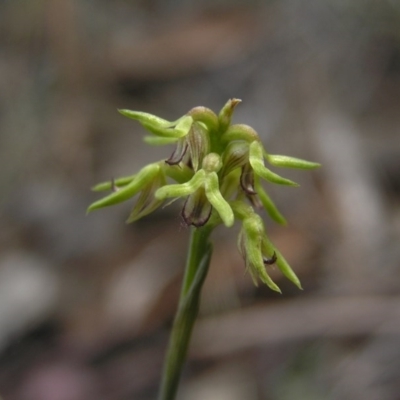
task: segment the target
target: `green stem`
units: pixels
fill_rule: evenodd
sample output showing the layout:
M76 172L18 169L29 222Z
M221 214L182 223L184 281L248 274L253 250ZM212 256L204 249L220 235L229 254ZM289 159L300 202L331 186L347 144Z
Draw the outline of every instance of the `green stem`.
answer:
M178 310L174 322L165 359L160 390L158 400L174 400L176 394L182 369L185 359L192 331L198 312L200 299L201 289L207 273L211 257L212 249L209 239L213 226L206 226L199 228L192 228L186 267L179 301Z

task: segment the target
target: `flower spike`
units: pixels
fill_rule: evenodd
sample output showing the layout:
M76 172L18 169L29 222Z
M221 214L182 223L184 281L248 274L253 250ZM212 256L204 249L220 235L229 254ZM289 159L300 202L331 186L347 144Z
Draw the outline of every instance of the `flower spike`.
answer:
M268 154L265 150L256 131L246 124L231 124L234 109L242 101L232 98L224 105L218 115L206 107L196 107L175 121L169 121L149 113L126 110L118 110L121 114L140 123L150 133L143 138L146 143L155 146L175 144L175 149L170 156L165 159L142 168L138 173L99 184L94 187L94 191L113 190L110 194L90 205L87 212L112 205L128 200L137 194L137 199L127 221L133 222L149 214L161 206L166 199L185 198L181 214L186 224L199 228L204 226L213 227L221 223L228 227L232 226L237 218L241 221L241 228L238 240L239 250L244 259L246 267L255 283L260 280L275 291L280 292L279 288L269 276L266 267L271 264L275 264L287 278L300 288L300 282L282 255L267 237L261 217L253 210L264 208L272 220L283 225L287 222L263 187L262 181L296 187L298 184L277 174L266 167L265 161L275 167L306 169L317 169L320 164L288 156Z

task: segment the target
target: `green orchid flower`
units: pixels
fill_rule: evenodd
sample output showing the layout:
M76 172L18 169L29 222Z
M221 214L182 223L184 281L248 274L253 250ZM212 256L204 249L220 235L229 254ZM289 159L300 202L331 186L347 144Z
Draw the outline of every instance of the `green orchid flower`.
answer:
M167 198L177 199L181 198L185 199L181 213L184 222L197 228L222 222L226 227L232 227L236 218L242 221L242 228L239 237L239 248L254 281L257 277L277 292L277 287L270 279L265 269L266 261L273 261L290 280L300 287L299 282L282 256L269 240L263 227L262 221L253 209L264 209L276 223L287 224L285 219L263 187L263 182L296 187L298 184L272 171L266 166L302 169L317 169L321 164L311 162L288 156L269 154L264 148L256 131L248 125L231 123L234 110L241 100L237 99L230 99L217 114L205 107L196 107L180 118L174 121L169 121L148 113L128 110L118 110L121 114L140 123L151 134L144 137L145 142L152 145L175 144L175 149L167 159L149 165L143 168L136 174L99 184L94 187L94 191L112 190L111 194L93 203L87 210L90 211L116 204L138 196L127 222L134 222L159 208ZM246 198L251 205L245 203Z
M154 194L157 189L166 184L166 178L162 163L158 162L145 167L137 174L130 177L121 178L115 181L107 182L96 185L93 189L96 191L111 189L114 191L107 196L91 204L88 209L87 212L121 203L131 198L140 193L139 197L126 223L133 222L152 212L162 204L162 201L155 198Z
M250 206L247 206L240 202L233 202L232 206L235 213L242 222L242 227L238 239L238 245L239 251L244 259L246 267L250 274L256 286L258 278L274 291L281 293L279 287L275 284L267 273L266 266L276 264L285 277L295 284L301 290L301 284L298 278L288 263L276 247L272 243L266 235L262 219Z
M88 211L113 205L138 196L127 222L134 222L159 208L166 199L185 199L181 214L185 223L192 226L188 255L177 314L173 326L158 398L162 400L174 400L192 329L199 307L201 289L209 268L212 251L210 236L214 228L221 223L230 228L236 220L240 221L241 227L238 239L238 248L255 286L260 281L276 292L282 292L268 273L268 266L275 264L285 277L301 289L300 281L280 252L268 238L262 219L254 210L264 208L274 221L284 225L286 221L263 187L264 182L295 187L299 184L270 170L267 166L303 169L316 169L319 164L287 156L270 154L266 152L256 131L247 125L231 123L235 108L242 101L230 98L218 114L205 107L195 107L175 121L169 121L148 113L128 110L118 110L121 114L140 123L150 133L143 138L146 143L156 146L174 144L176 148L168 158L148 165L135 174L95 185L94 191L112 190L110 194L90 205Z
M224 224L228 227L232 226L234 222L234 217L233 212L229 204L224 198L220 191L219 180L217 172L221 169L222 165L221 159L219 155L215 153L210 153L203 159L202 168L196 172L190 181L182 184L178 184L168 185L158 189L155 194L155 197L160 200L168 198L188 197L185 203L182 213L183 218L189 225L202 226L207 223L211 215L212 207L217 211Z

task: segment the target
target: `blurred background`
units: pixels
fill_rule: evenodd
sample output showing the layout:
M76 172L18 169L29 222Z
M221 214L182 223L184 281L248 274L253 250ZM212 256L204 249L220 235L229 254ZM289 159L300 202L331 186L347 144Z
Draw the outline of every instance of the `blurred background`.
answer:
M124 204L85 216L86 206L99 197L88 189L95 183L135 172L143 164L169 157L173 149L144 147L140 125L117 114L117 108L141 110L174 120L199 104L218 111L230 97L244 100L235 110L234 122L251 124L259 133L268 151L322 162L324 168L311 172L284 171L284 175L302 184L300 188L271 187L269 191L290 224L283 228L265 218L268 233L302 280L304 291L299 291L275 271L270 272L283 291L281 296L262 286L254 287L236 248L237 230L218 229L214 234L215 251L203 293L201 309L178 399L259 400L356 400L400 400L400 1L392 0L229 1L127 0L48 1L0 0L0 394L3 400L142 400L155 399L166 345L177 302L189 230L182 225L177 202L132 225L124 224L132 204Z

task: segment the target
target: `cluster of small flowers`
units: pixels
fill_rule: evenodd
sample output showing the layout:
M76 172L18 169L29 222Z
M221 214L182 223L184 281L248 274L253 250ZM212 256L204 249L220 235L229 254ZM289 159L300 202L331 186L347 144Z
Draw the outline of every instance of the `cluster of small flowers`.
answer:
M111 194L93 203L87 210L90 211L122 202L138 194L138 198L127 222L131 223L154 211L168 198L176 199L184 196L185 201L182 211L182 216L186 224L201 227L207 224L217 225L221 222L228 227L232 226L236 218L242 222L242 227L239 235L238 246L253 280L257 285L257 277L273 290L280 292L279 288L268 275L265 266L274 262L285 276L301 289L299 280L284 258L267 237L261 217L253 209L263 207L274 221L285 225L285 220L263 188L260 179L276 184L298 186L295 182L282 177L264 166L264 159L273 166L306 169L318 168L319 164L287 156L267 154L258 135L252 127L242 124L231 124L231 119L234 109L241 100L231 98L217 115L207 107L195 107L178 120L171 122L147 113L127 110L119 110L122 115L140 122L143 127L152 134L144 138L145 142L152 145L176 144L175 150L168 159L149 164L134 175L99 184L93 188L95 191L112 190ZM175 180L175 184L167 184L168 179Z

